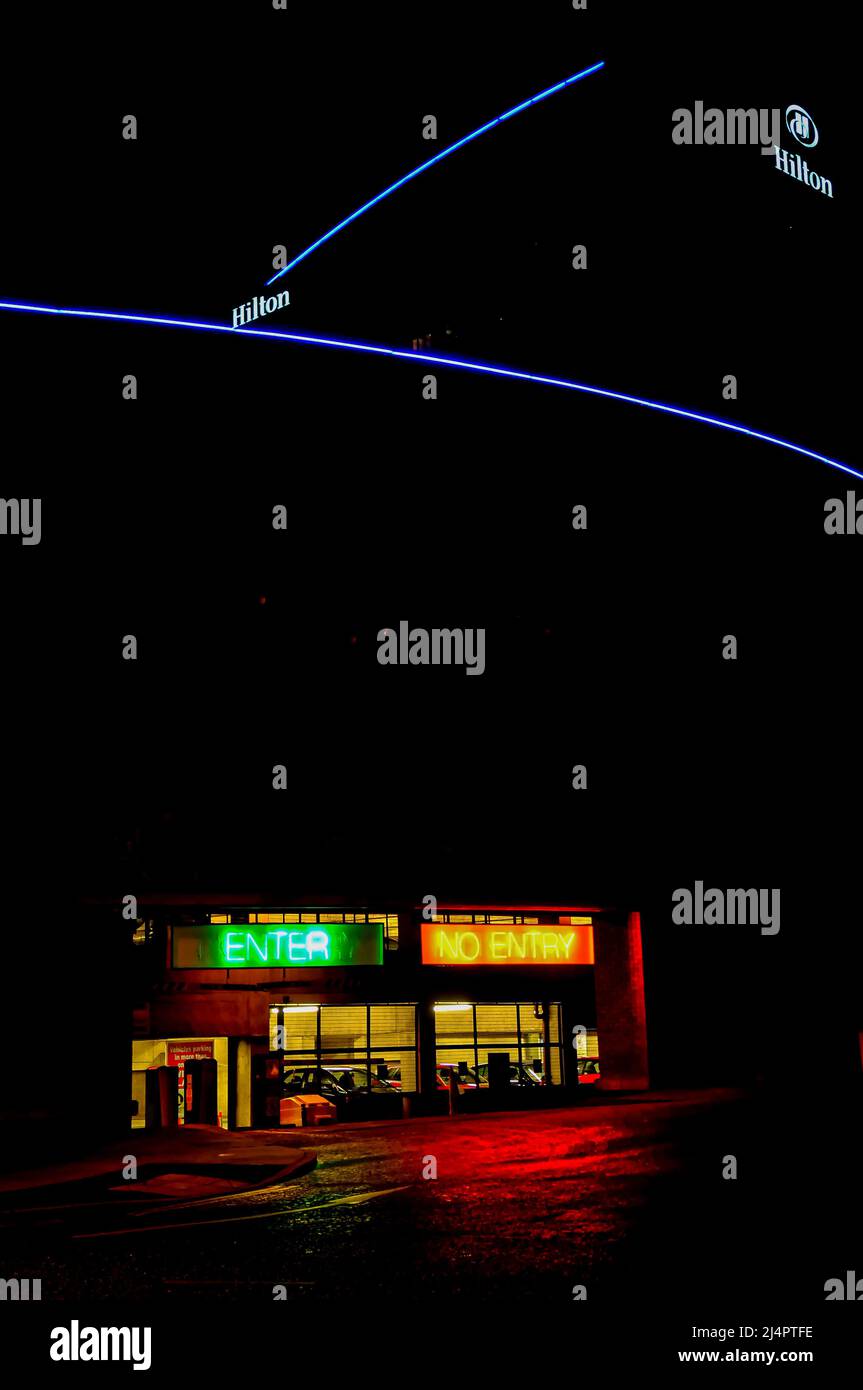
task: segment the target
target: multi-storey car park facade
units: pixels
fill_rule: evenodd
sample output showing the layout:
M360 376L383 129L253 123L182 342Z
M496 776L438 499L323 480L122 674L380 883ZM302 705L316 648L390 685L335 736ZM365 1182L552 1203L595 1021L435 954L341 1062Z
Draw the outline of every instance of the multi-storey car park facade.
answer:
M370 1118L438 1111L453 1103L476 1109L566 1103L586 1083L609 1089L644 1089L649 1085L640 917L637 910L621 906L415 902L280 904L246 898L216 901L196 895L195 900L140 902L135 947L150 965L138 973L131 1052L132 1126L203 1121L231 1128L270 1127L286 1121L282 1098L305 1090L338 1102L338 1118Z

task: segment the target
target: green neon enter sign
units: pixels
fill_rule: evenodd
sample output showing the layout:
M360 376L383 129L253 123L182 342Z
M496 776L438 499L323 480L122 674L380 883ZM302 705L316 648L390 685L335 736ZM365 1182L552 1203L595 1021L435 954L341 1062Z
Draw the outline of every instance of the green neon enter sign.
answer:
M266 927L241 924L173 927L172 967L183 969L253 969L379 965L383 963L383 927L381 923L358 923L354 924L311 924Z

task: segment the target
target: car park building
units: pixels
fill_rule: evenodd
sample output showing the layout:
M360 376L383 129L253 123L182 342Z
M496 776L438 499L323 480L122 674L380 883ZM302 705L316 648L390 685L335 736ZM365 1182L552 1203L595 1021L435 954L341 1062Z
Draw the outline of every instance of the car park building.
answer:
M604 1089L645 1089L649 1083L640 919L636 909L597 905L438 903L434 909L413 902L294 904L285 906L250 898L213 901L198 896L194 900L141 902L135 939L136 989L131 1057L132 1125L198 1121L232 1128L269 1127L280 1123L280 1098L299 1088L340 1098L339 1117L364 1118L406 1113L432 1113L448 1105L446 1079L455 1071L467 1107L568 1103L589 1077Z

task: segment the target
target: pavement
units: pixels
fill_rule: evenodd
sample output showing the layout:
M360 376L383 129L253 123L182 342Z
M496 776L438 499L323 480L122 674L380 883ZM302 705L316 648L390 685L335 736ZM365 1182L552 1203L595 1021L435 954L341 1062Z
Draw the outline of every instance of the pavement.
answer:
M99 1166L65 1192L30 1191L0 1198L0 1236L9 1275L42 1279L43 1299L75 1302L239 1300L271 1309L277 1296L313 1309L320 1305L362 1312L441 1297L501 1310L506 1301L572 1318L575 1289L587 1288L590 1312L652 1306L660 1326L689 1299L694 1323L717 1323L730 1297L752 1325L769 1308L783 1321L809 1322L814 1304L823 1305L825 1278L854 1268L862 1233L850 1200L860 1182L856 1148L843 1140L843 1113L818 1103L771 1103L768 1098L717 1090L604 1098L604 1102L544 1111L429 1117L333 1126L314 1131L317 1162L291 1181L272 1180L282 1162L299 1162L310 1133L200 1131L153 1138L163 1166L144 1164L144 1134L113 1148L112 1167ZM239 1182L244 1159L266 1177L257 1189L171 1189L156 1202L135 1183L118 1180L118 1159L137 1147L143 1175L181 1174L188 1143L205 1161L185 1171ZM829 1174L801 1180L798 1158L805 1135L816 1136L831 1156ZM725 1180L729 1155L739 1163L739 1180Z
M0 1196L15 1205L15 1194L98 1185L103 1190L158 1196L213 1196L279 1184L314 1168L321 1143L329 1144L328 1135L366 1134L375 1129L399 1129L412 1122L397 1118L388 1120L352 1122L315 1128L315 1150L300 1146L299 1131L283 1130L231 1131L214 1126L189 1124L165 1131L134 1130L77 1158L58 1157L54 1162L18 1166L16 1170L0 1174ZM665 1101L681 1103L686 1093L592 1093L581 1104L623 1105ZM122 1173L132 1155L138 1164L134 1190ZM489 1111L487 1116L510 1115L512 1111ZM116 1177L116 1187L108 1182Z
M8 1202L28 1193L98 1186L111 1192L134 1192L139 1196L215 1196L278 1184L313 1169L317 1160L316 1150L302 1146L286 1132L234 1132L211 1126L186 1125L173 1130L157 1132L134 1131L80 1158L12 1172L0 1176L0 1195ZM123 1175L132 1157L138 1166L135 1181Z

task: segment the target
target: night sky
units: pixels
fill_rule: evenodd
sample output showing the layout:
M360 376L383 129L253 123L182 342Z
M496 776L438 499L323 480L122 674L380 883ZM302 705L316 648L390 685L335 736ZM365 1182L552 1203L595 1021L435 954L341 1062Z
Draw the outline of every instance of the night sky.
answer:
M80 898L179 890L375 897L600 898L643 906L654 1048L661 1075L689 1083L751 1074L845 1076L859 1016L854 792L859 783L859 538L824 536L824 503L855 480L775 446L603 399L440 369L437 401L423 401L420 364L165 329L5 315L6 495L43 497L43 544L27 549L3 537L7 928L40 921L66 972L96 1004L116 976L83 966L66 929ZM395 178L490 117L600 58L606 69L508 122L398 192L284 278L292 303L271 325L403 347L428 334L432 350L544 372L729 417L856 465L848 317L855 127L833 6L767 4L694 16L692 5L566 7L373 6L348 14L196 11L191 23L158 6L112 21L113 62L75 25L72 64L57 30L38 80L7 93L3 298L230 321L231 308L263 290L278 242L292 255ZM671 112L700 100L719 107L805 105L822 131L813 167L833 176L833 200L783 177L757 149L673 146ZM682 936L670 927L671 891L693 884L782 887L783 932ZM375 634L405 618L416 626L486 626L487 672L379 667ZM32 1019L32 1002L14 988L13 1037ZM270 790L273 764L288 765L290 792ZM571 791L572 764L588 765L589 791ZM137 664L119 658L125 633L139 638ZM721 661L724 634L738 636L739 661ZM420 138L427 113L439 119L437 146ZM138 115L138 141L119 138L127 112ZM121 378L137 375L139 400L121 400ZM574 504L588 506L588 531L572 532ZM738 376L738 401L720 398L725 373ZM573 245L587 245L588 270L571 269ZM288 506L287 532L269 524L277 503Z

